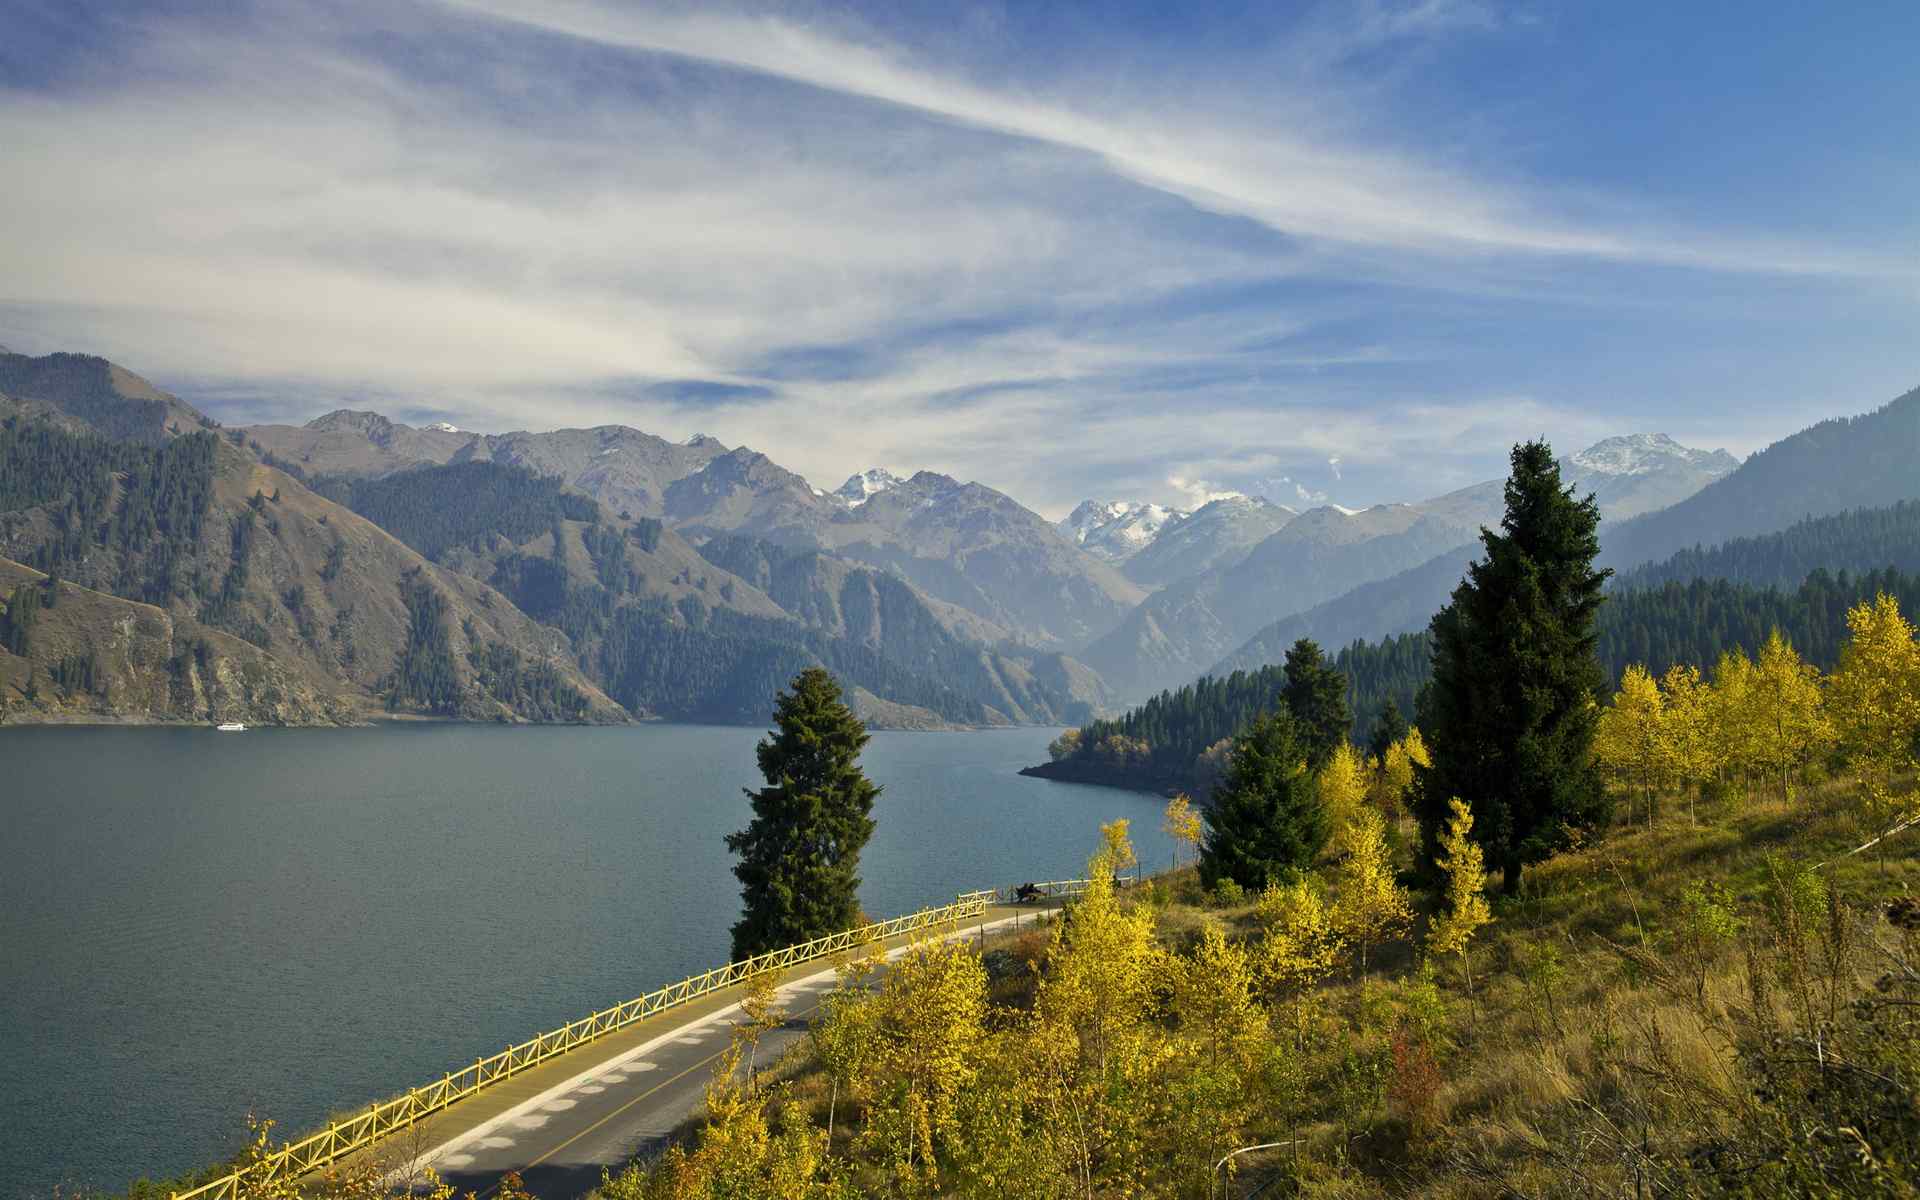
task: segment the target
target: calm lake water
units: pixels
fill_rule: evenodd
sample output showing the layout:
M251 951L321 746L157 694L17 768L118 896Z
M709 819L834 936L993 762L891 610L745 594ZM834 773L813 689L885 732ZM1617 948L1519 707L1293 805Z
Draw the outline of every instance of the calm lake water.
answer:
M237 1148L249 1109L302 1133L331 1111L360 1107L557 1024L723 961L739 901L722 835L745 824L758 729L654 725L615 729L419 725L347 730L0 729L0 1179L22 1194L46 1195L57 1183L112 1187L201 1166ZM881 785L877 832L863 855L863 906L878 917L950 901L959 890L1079 874L1105 820L1129 816L1143 859L1167 861L1155 797L1023 778L1014 770L1042 758L1053 731L875 734L863 762Z

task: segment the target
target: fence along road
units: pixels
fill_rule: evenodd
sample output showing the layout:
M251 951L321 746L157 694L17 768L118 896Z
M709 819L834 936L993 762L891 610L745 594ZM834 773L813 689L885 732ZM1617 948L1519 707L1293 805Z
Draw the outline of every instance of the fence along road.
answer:
M592 1014L504 1050L285 1145L243 1175L237 1171L173 1196L173 1200L243 1200L255 1189L274 1180L311 1174L400 1135L411 1156L424 1165L437 1157L463 1177L479 1156L460 1161L469 1141L511 1141L510 1136L492 1131L511 1121L524 1131L549 1123L539 1114L523 1111L562 1082L576 1091L597 1086L587 1079L572 1080L592 1062L594 1071L611 1071L610 1061L636 1061L666 1035L691 1022L706 1025L736 1009L738 984L764 969L785 973L788 984L802 987L832 973L818 971L814 980L799 980L795 968L883 943L895 949L927 936L952 935L1017 919L1023 910L1006 906L1013 889L965 892L953 903L853 929L716 968ZM1034 884L1042 901L1079 894L1084 879ZM658 1094L689 1073L683 1070L647 1091ZM704 1078L690 1081L694 1095L704 1086ZM478 1151L509 1148L481 1144ZM675 1091L663 1103L681 1098Z

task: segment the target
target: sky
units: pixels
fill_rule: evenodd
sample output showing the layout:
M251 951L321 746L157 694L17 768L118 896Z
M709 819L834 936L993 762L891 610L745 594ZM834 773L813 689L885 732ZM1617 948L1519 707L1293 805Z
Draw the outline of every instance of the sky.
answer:
M753 446L826 488L871 465L975 478L1057 518L1086 496L1191 505L1236 490L1295 504L1415 500L1502 474L1513 441L1544 435L1564 454L1609 435L1649 431L1746 454L1821 418L1871 410L1920 383L1920 4L1503 3L1495 0L1257 4L648 4L623 0L0 2L0 342L18 352L82 351L110 356L229 423L300 422L342 406L491 432L611 423Z

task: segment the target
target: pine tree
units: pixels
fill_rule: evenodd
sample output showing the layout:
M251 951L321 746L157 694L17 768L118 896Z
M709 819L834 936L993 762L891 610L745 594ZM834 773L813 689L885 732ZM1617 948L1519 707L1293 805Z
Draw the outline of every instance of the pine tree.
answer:
M1594 624L1608 571L1594 569L1599 511L1593 499L1575 500L1545 441L1532 441L1513 448L1501 532L1482 529L1483 559L1470 565L1451 602L1432 622L1434 675L1430 700L1420 722L1431 735L1433 766L1421 773L1421 812L1429 861L1434 856L1448 798L1473 796L1476 834L1510 894L1518 890L1525 864L1542 860L1563 842L1569 830L1600 822L1607 803L1591 750L1602 677L1596 658Z
M1405 738L1409 730L1409 726L1396 701L1389 697L1370 729L1367 745L1369 758L1384 762L1391 747Z
M871 809L881 789L864 777L857 758L869 739L864 726L842 701L840 688L828 671L817 667L803 670L775 700L775 730L757 746L758 764L768 786L747 792L755 816L745 830L727 836L727 847L741 858L733 870L742 883L744 914L732 931L736 960L850 928L857 922L858 856L874 830Z
M1211 805L1204 813L1208 829L1201 853L1200 874L1207 888L1228 877L1246 889L1259 890L1310 866L1327 842L1332 824L1318 794L1317 781L1307 765L1305 739L1291 715L1283 711L1258 716L1236 739L1226 775L1214 791Z
M1318 644L1304 637L1295 642L1285 655L1285 682L1281 698L1300 726L1310 762L1316 769L1324 763L1338 745L1346 741L1353 722L1347 701L1348 682L1345 676L1328 664Z

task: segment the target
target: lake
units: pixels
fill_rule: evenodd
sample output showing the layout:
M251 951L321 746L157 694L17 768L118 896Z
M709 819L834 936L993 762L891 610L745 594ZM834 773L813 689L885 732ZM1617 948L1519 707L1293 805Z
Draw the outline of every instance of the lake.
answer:
M237 1149L250 1109L294 1134L566 1021L724 961L739 897L722 836L746 823L758 728L651 725L612 729L421 724L338 730L257 730L239 734L168 728L0 728L0 1180L19 1194L45 1195L57 1184L111 1187L203 1166ZM1021 778L1056 730L875 734L862 762L884 790L862 864L864 908L878 918L952 900L956 891L1081 874L1103 821L1128 816L1144 860L1164 864L1171 853L1154 796Z

